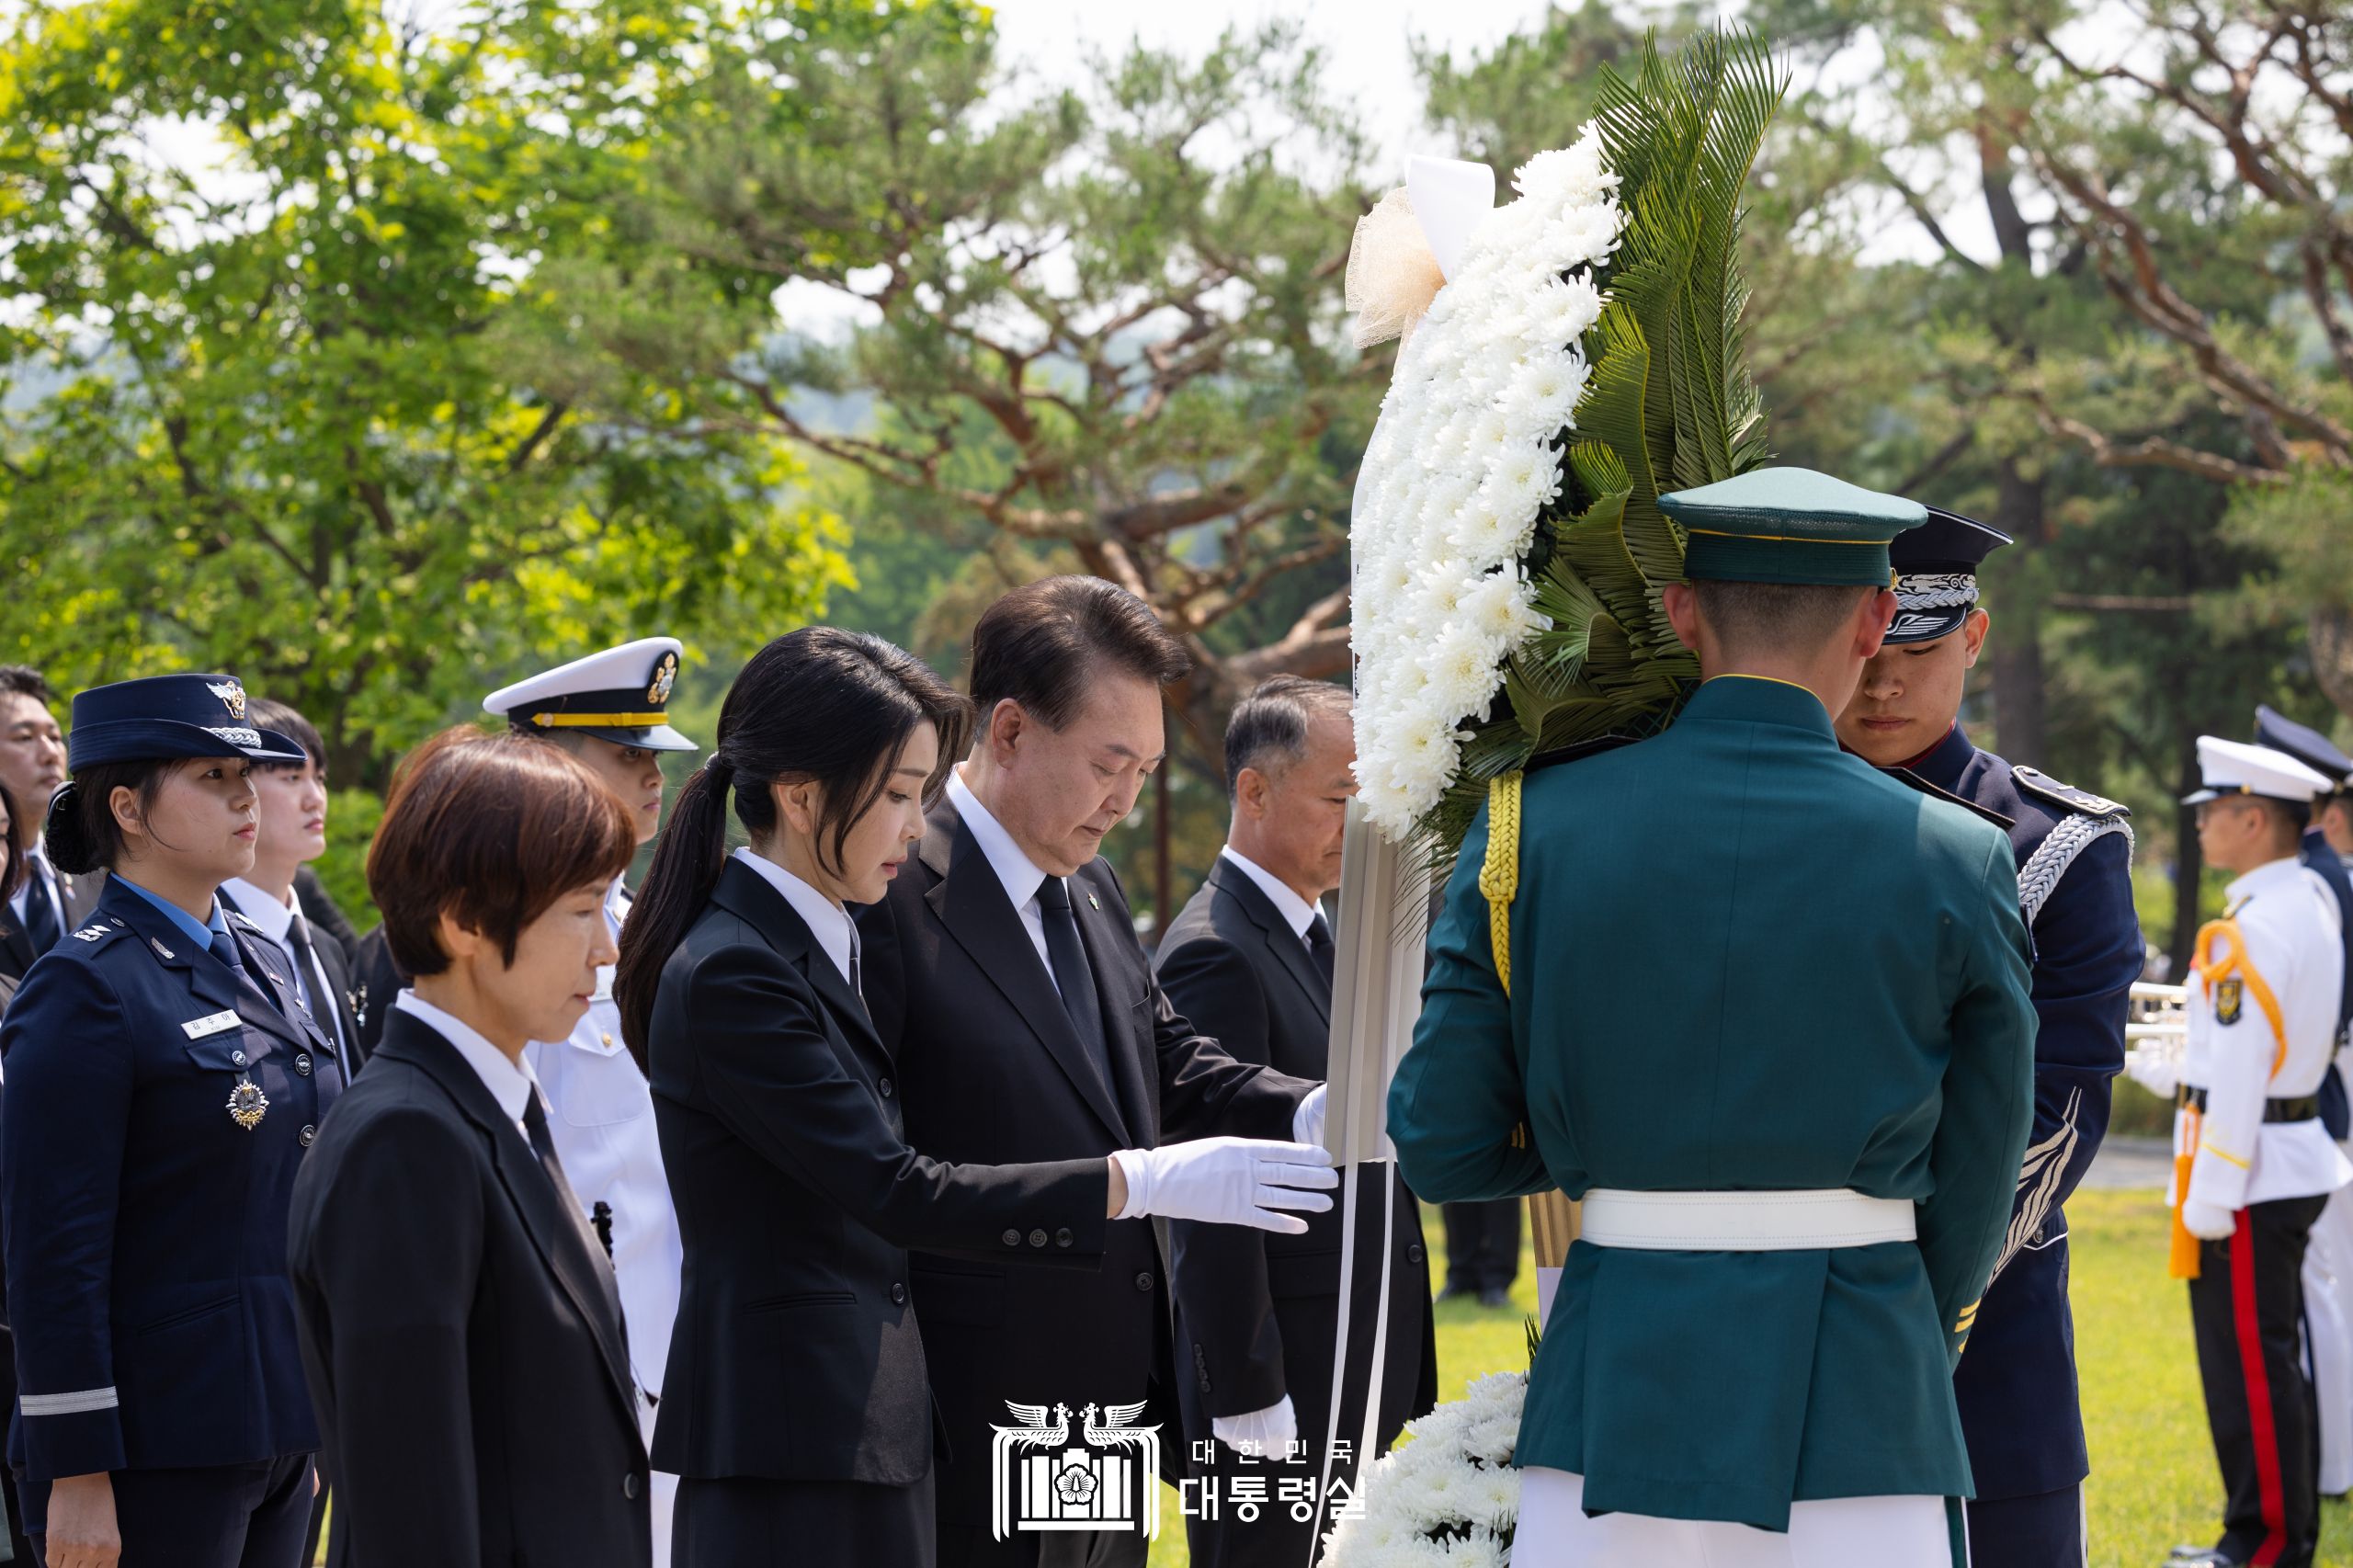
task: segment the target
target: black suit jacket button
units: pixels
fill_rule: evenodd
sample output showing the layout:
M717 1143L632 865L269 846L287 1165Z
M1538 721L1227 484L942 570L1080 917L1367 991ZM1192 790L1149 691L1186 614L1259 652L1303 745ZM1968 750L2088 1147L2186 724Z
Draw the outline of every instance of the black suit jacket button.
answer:
M1009 1247L1019 1245L1021 1238L1020 1233L1015 1229L1008 1229L1002 1233L1002 1243Z
M1410 1245L1408 1251L1408 1258L1410 1262L1416 1264L1423 1263L1426 1256L1423 1244L1417 1243Z
M1148 1271L1140 1271L1134 1278L1135 1288L1140 1291L1151 1291L1154 1288L1154 1276Z
M1046 1245L1048 1238L1045 1231L1041 1229L1037 1229L1030 1232L1029 1238L1030 1245L1035 1248L1041 1248Z
M887 1076L880 1080L878 1085L879 1092L881 1096L886 1098L893 1096L894 1087L892 1081Z
M1069 1249L1074 1244L1074 1238L1071 1230L1065 1227L1058 1229L1054 1237L1057 1246Z
M298 1052L294 1059L294 1068L298 1074L306 1076L310 1074L313 1069L312 1058L307 1052Z
M633 1471L625 1475L622 1485L622 1489L625 1498L634 1501L639 1495L641 1489L640 1477Z
M301 1146L306 1148L312 1145L316 1135L315 1125L304 1125L298 1133L298 1141Z
M900 1282L893 1282L890 1289L890 1299L894 1305L904 1303L907 1292L904 1284Z

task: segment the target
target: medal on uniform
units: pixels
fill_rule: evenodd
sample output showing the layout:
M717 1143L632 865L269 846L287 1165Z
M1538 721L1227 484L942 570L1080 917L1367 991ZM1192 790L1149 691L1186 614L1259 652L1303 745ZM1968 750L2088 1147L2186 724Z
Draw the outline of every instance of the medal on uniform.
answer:
M247 1075L241 1074L237 1083L233 1085L226 1108L233 1119L241 1129L251 1131L261 1122L270 1104L264 1093Z

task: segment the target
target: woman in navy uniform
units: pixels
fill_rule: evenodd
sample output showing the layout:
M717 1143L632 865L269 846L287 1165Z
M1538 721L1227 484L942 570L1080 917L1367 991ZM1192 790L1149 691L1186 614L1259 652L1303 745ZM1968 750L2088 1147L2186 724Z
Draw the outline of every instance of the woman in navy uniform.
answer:
M97 687L74 699L69 781L49 805L47 852L63 871L111 873L93 916L34 964L0 1028L0 1209L20 1393L9 1441L31 1535L50 1567L294 1568L305 1540L318 1439L297 1345L285 1247L290 1187L338 1081L329 1044L300 1006L276 949L215 899L220 883L250 869L256 829L253 764L302 760L296 743L247 723L244 691L231 676L184 674Z
M1155 1214L1304 1233L1306 1223L1277 1209L1328 1210L1336 1177L1320 1147L1229 1139L1051 1162L989 1166L941 1165L906 1147L892 1074L860 988L859 936L845 905L876 902L923 829L923 801L969 727L969 706L923 663L880 639L819 626L780 637L755 655L729 691L710 762L685 786L622 938L616 990L627 1044L649 1067L662 1145L684 1236L685 1283L652 1450L656 1466L682 1476L674 1530L677 1568L754 1568L788 1561L924 1568L934 1561L934 1408L904 1250L914 1246L995 1266L1007 1256L1083 1273L1099 1267L1109 1219ZM728 853L724 820L730 790L752 846Z

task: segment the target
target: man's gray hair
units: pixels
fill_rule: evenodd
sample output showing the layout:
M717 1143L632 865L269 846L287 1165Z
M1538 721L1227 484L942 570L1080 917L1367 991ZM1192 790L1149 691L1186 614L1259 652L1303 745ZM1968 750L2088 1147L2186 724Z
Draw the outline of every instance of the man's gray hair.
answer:
M1233 709L1224 734L1225 772L1230 800L1236 796L1241 771L1249 767L1271 776L1304 756L1312 720L1318 714L1347 718L1353 702L1348 689L1332 683L1286 675L1270 677L1255 687Z

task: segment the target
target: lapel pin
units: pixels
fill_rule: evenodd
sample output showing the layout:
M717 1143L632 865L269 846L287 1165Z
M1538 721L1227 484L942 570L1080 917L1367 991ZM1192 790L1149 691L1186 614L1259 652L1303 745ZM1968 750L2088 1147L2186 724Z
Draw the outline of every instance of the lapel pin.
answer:
M1101 908L1097 896L1090 892L1087 899L1090 908L1098 912Z
M150 937L151 945L161 957L167 960L172 960L176 957L171 949L165 947L159 940Z

